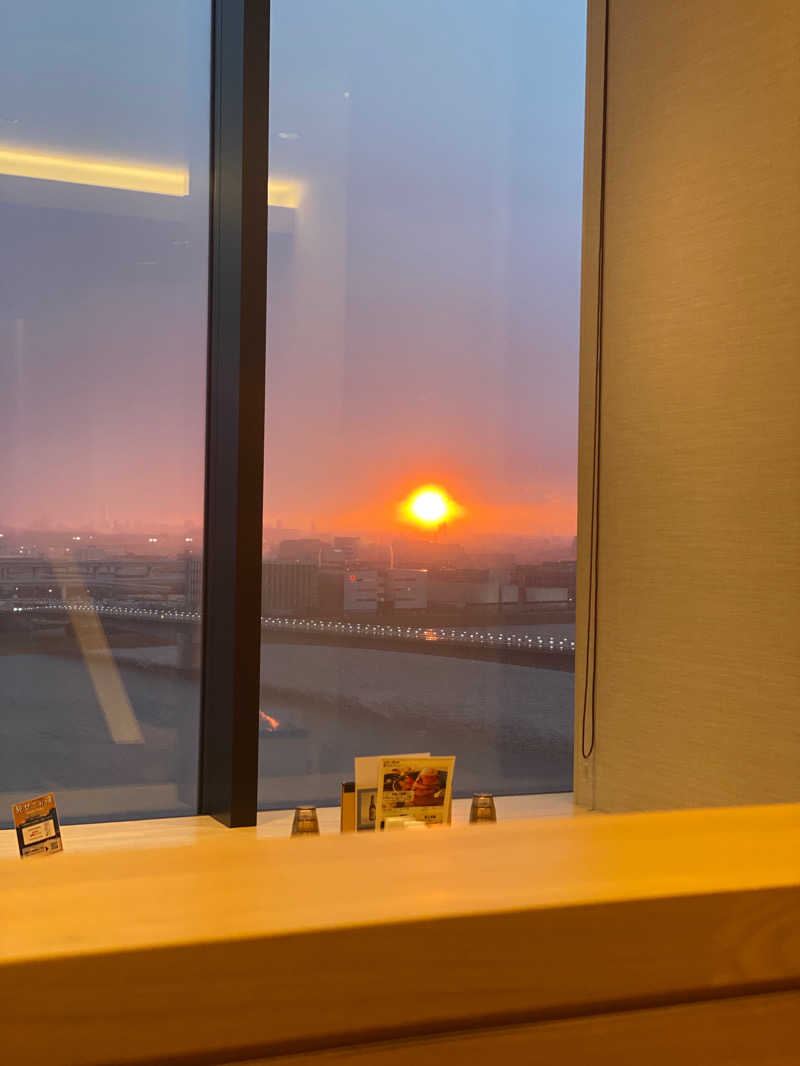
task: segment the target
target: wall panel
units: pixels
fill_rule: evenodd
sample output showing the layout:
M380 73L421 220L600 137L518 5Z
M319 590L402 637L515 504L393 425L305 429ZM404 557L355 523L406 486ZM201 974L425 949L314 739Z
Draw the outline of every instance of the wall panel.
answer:
M608 41L598 538L596 745L590 764L575 775L581 803L607 810L782 801L800 799L800 629L800 6L792 0L764 0L758 4L717 0L610 0ZM594 344L583 330L584 394L594 368ZM590 64L602 45L590 15ZM580 535L587 545L589 516L584 504Z

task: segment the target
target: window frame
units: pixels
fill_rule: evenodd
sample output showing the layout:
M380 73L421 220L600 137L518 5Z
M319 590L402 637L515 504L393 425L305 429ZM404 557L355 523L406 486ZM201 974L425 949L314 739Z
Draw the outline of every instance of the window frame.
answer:
M211 27L211 151L207 393L203 569L202 658L198 810L232 827L257 824L258 714L260 691L260 640L266 342L269 77L270 0L213 0Z
M198 773L198 813L211 815L230 828L258 824L258 784L265 418L268 239L268 188L270 0L212 0L208 361L200 731ZM584 791L593 771L595 651L593 617L596 607L597 536L594 522L589 534L586 515L592 515L597 480L592 476L594 449L585 429L588 413L596 413L596 352L601 310L602 212L604 178L608 0L587 0L587 71L585 97L584 180L582 231L580 431L578 474L579 526L578 589L591 588L590 597L576 596L574 783ZM591 708L590 751L584 755L586 707Z

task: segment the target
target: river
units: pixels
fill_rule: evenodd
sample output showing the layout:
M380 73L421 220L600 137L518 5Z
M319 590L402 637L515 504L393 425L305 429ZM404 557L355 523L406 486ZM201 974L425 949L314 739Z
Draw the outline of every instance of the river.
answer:
M478 789L503 794L567 791L571 786L574 675L560 671L417 654L332 647L263 644L259 802L265 808L336 803L339 781L352 776L353 755L417 751L456 755L455 794L467 795ZM176 815L195 811L199 712L199 679L178 674L174 646L114 649L113 661L142 734L140 743L114 743L87 663L76 655L36 651L0 655L0 822L9 824L8 802L52 790L58 795L64 820ZM556 636L573 636L571 627L559 627Z

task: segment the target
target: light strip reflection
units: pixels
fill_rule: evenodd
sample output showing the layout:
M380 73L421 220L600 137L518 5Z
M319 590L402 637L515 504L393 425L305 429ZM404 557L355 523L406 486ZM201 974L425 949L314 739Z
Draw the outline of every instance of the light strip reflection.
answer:
M281 179L273 179L268 181L268 206L293 208L298 208L301 197L301 188L299 183Z
M189 193L189 174L187 169L173 169L138 165L120 162L107 162L91 158L44 153L0 146L0 174L11 176L125 190L185 198Z
M189 196L189 170L150 167L118 162L106 162L89 158L45 153L0 146L0 175L138 192L177 197ZM270 206L296 208L299 204L301 191L298 182L277 179L268 182L268 202Z

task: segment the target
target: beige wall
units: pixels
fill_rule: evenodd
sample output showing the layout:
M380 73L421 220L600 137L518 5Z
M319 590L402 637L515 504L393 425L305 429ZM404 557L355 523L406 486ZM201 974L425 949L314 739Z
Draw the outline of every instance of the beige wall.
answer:
M800 3L794 0L610 0L608 65L599 473L597 485L596 745L588 762L580 753L590 544L602 114L603 1L590 0L581 424L581 584L585 603L578 645L576 787L579 802L605 810L799 800L800 796L800 65Z

